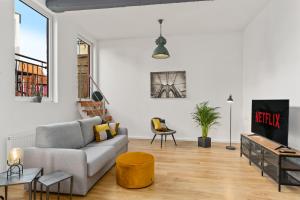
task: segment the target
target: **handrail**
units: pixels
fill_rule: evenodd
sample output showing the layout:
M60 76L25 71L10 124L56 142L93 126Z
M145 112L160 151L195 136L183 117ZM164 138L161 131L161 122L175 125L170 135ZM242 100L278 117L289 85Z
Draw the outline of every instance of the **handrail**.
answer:
M27 56L21 54L15 53L15 55L21 57L32 60L38 62L40 62L44 64L47 64L47 62L40 60Z
M92 82L96 87L97 91L99 91L101 95L102 95L104 99L107 104L110 104L107 98L105 97L100 88L96 82L92 77L90 74L89 77Z
M88 77L88 81L90 82L86 82L82 80L82 73L80 69L79 72L79 81L80 87L81 87L79 91L80 91L79 96L81 102L83 87L84 87L83 82L85 82L85 84L88 84L89 89L91 92L94 91L100 92L101 96L103 97L102 100L99 99L97 95L95 95L96 100L95 98L94 100L102 103L100 107L101 107L102 112L100 115L101 117L105 117L106 113L106 103L109 104L109 102L105 96L104 95L99 86L96 82L91 75L87 74L85 75ZM95 109L96 106L92 106L94 109L89 109L91 112L93 116L95 116L99 115ZM89 105L89 101L87 101L88 103ZM92 87L95 86L95 88Z

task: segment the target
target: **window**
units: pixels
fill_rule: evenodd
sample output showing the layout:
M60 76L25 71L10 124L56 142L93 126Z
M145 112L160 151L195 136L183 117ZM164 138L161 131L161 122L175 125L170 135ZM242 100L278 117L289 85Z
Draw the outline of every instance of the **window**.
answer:
M27 0L15 0L15 71L15 96L30 97L35 96L39 94L45 97L49 97L49 40L50 36L49 32L50 22L49 18L36 6L32 4Z

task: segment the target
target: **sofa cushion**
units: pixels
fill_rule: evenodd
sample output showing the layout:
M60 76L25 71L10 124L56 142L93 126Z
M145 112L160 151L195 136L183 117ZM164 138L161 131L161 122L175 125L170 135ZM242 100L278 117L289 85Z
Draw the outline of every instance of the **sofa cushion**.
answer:
M36 147L47 148L59 148L76 149L80 148L84 146L84 142L79 122L75 121L73 122L69 122L53 124L40 126L36 128Z
M90 143L95 140L94 131L94 126L100 124L101 124L102 120L99 116L95 117L86 119L80 120L79 121L81 128L83 136L84 142L84 146Z
M108 124L102 124L100 125L96 125L94 128L95 141L98 142L104 141L105 140L112 139L113 137L110 131L110 126L109 128Z
M93 142L87 145L89 147L108 146L113 146L117 152L118 151L120 150L120 149L128 144L128 136L126 135L118 135L113 138L108 140L102 141L98 143L99 142Z
M96 174L98 172L109 162L114 159L115 159L116 153L113 147L111 146L95 146L93 147L83 147L82 150L86 153L87 159L88 176L92 176Z
M113 137L117 135L119 130L120 123L108 123L110 130L111 133Z

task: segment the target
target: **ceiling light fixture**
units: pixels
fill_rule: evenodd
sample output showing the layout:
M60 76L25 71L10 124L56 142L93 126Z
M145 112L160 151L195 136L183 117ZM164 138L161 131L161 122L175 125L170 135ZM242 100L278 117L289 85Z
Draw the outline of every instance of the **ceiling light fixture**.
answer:
M152 57L156 59L166 59L170 57L170 55L166 47L165 46L167 42L167 41L162 35L162 27L163 19L159 19L158 21L160 25L160 35L156 40L155 42L157 46L154 51Z

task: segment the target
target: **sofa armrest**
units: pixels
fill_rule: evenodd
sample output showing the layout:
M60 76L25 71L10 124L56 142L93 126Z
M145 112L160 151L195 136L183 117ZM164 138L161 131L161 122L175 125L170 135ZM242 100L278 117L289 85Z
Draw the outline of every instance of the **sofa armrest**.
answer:
M128 137L128 129L126 128L121 128L123 127L119 128L118 133L120 135L127 135Z
M43 148L31 147L24 149L24 168L35 168L39 167L44 169L44 174L52 173L50 172L61 170L73 175L74 177L74 191L83 191L87 190L87 157L85 152L81 150L77 149L70 149L48 148Z

